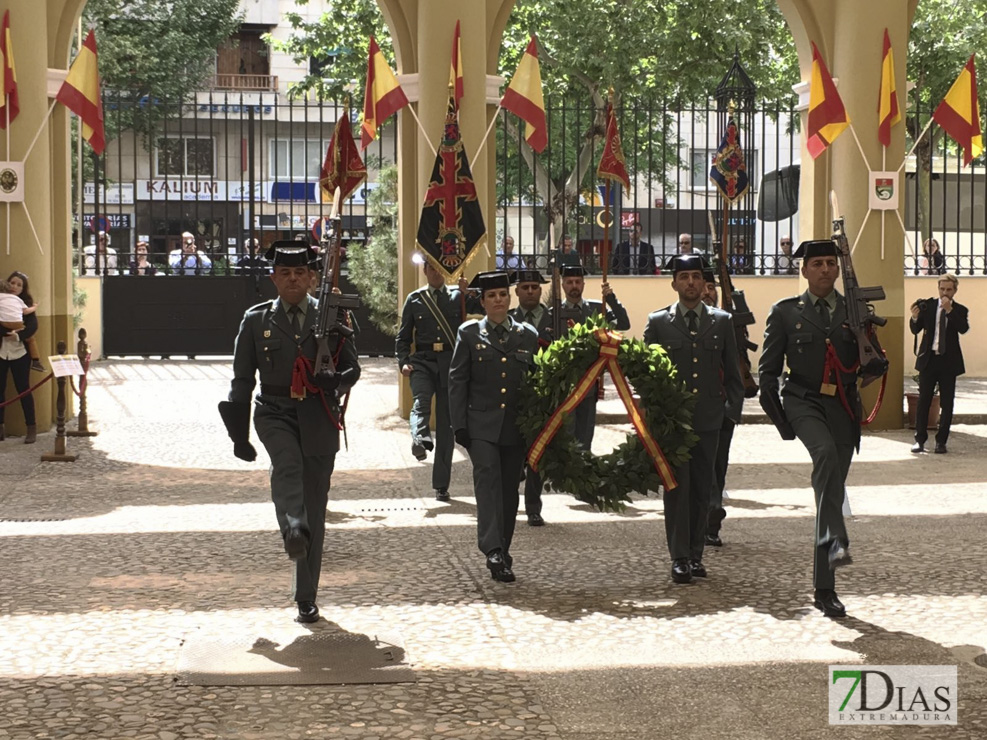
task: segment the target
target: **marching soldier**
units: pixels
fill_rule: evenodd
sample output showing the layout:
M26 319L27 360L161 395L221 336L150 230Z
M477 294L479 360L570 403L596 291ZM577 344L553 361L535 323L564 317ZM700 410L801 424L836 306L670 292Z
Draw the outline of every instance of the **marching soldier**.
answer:
M723 501L725 493L725 482L729 459L729 453L736 424L732 419L724 415L719 434L714 465L714 481L711 491L710 507L707 518L707 528L705 538L705 545L719 547L723 544L719 534L723 520L726 516ZM707 306L716 307L718 298L714 272L710 267L704 270L705 290L702 299Z
M413 399L409 421L412 439L412 452L418 461L426 460L427 451L435 450L432 474L432 485L437 501L448 501L454 443L449 422L448 397L448 372L457 331L462 322L460 292L467 290L467 280L460 278L458 290L447 288L444 274L426 261L422 267L428 285L409 294L403 308L400 326L395 343L397 359L401 374L409 378ZM430 431L431 405L434 396L436 409L436 435L434 443ZM467 299L467 312L477 313L481 311L475 298L470 295Z
M689 460L674 471L679 486L664 493L665 528L672 563L671 576L675 583L690 583L694 577L707 577L707 572L702 561L711 491L714 484L713 469L721 426L725 417L739 422L744 393L737 357L736 341L730 313L704 305L701 299L706 290L705 261L700 255L673 255L667 267L672 273L672 286L679 296L677 303L649 315L643 341L648 344L660 344L667 352L681 379L698 400L693 415L693 428L699 438Z
M514 273L513 280L516 285L515 290L519 304L512 312L513 318L519 322L524 322L535 328L539 336L538 342L540 347L549 345L552 340L551 329L552 321L549 309L541 303L542 285L547 282L538 270L523 269ZM541 514L542 508L542 501L541 497L543 485L539 473L526 467L524 498L527 521L530 526L543 526L545 522Z
M515 320L509 314L510 305L509 278L505 272L478 273L475 282L480 291L485 318L468 322L460 326L449 372L449 401L456 442L468 451L473 467L474 492L476 497L478 547L484 554L492 578L502 582L515 581L510 552L518 507L518 484L527 447L516 422L519 392L524 377L533 367L539 337L533 327Z
M845 492L845 484L855 447L860 448L860 406L855 372L843 373L832 363L833 352L843 367L855 367L859 353L854 334L846 325L846 300L833 288L839 273L836 244L829 240L803 242L793 257L802 259L801 274L808 282L807 292L774 303L767 319L759 371L761 404L786 440L798 437L810 454L813 466L811 479L816 501L814 573L814 606L830 617L845 617L846 611L835 591L834 569L852 562L842 508ZM786 362L788 369L778 397L780 381ZM835 382L844 386L841 395ZM846 397L848 409L840 398Z
M315 251L294 241L275 242L264 256L272 263L272 279L278 291L278 298L247 309L236 340L229 400L220 404L220 411L234 444L234 455L251 462L257 455L249 440L250 401L259 371L261 392L255 398L254 425L271 459L271 493L286 552L295 563L293 597L297 604L299 622L317 622L320 613L316 604L325 532L325 514L335 456L339 448L340 414L338 399L356 383L361 371L353 339L330 338L337 371L331 376L319 378L320 387L315 385L313 376L308 372L318 347L312 331L318 316L318 301L306 294L318 255Z
M582 266L564 264L561 269L562 289L565 296L562 306L562 315L572 314L586 318L603 313L604 309L603 302L583 300L585 270ZM596 393L591 392L575 410L575 426L574 433L577 440L585 450L590 450L595 431L596 409L598 397ZM607 304L606 320L619 331L630 330L630 323L626 309L620 303L607 281L601 284L603 301Z

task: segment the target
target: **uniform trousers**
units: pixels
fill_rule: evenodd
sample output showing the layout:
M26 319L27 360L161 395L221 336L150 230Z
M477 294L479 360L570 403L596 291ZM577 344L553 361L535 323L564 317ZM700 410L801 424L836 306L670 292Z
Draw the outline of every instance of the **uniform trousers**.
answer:
M296 412L285 404L293 402L261 403L255 407L255 428L271 459L270 477L272 498L282 536L293 526L308 532L309 548L307 556L294 561L293 596L294 601L315 601L317 596L325 535L325 516L335 457L335 453L320 455L304 455L302 451L301 434Z
M725 417L718 434L718 440L714 470L714 480L711 490L709 518L709 533L718 534L723 516L723 495L725 488L725 482L729 461L729 453L736 424L730 419Z
M528 517L535 515L540 515L543 507L542 497L543 483L539 473L528 467L525 470L524 492L525 512Z
M672 560L688 559L701 560L703 555L711 488L713 484L713 469L720 430L697 432L700 441L691 449L691 459L674 469L678 485L675 489L666 491L663 496L665 526L669 552Z
M821 399L791 399L786 406L794 431L809 453L813 464L811 477L816 503L814 570L813 580L815 589L835 589L835 577L828 560L829 543L834 539L849 544L843 514L843 502L846 494L845 485L855 445L849 442L840 443L833 436L834 417L844 424L850 421L838 397ZM793 413L789 407L793 402L798 406L798 413Z
M478 548L486 555L497 549L502 550L507 561L514 532L519 502L518 484L526 450L523 444L500 444L482 440L473 439L468 450L473 469L474 489L477 507L477 526Z
M597 392L598 386L594 384L586 398L578 405L573 413L574 417L574 435L582 448L587 451L591 449L595 428L598 396Z
M919 399L916 411L915 440L923 445L928 438L928 421L930 406L938 384L940 398L940 418L936 438L937 444L946 445L949 435L954 406L956 382L956 371L944 360L943 356L931 354L926 365L919 373Z
M432 473L432 488L437 489L447 489L450 483L454 442L449 413L448 387L434 363L426 364L413 362L413 370L409 378L413 399L409 420L413 440L431 438L430 423L433 396L435 400L435 427L434 450Z

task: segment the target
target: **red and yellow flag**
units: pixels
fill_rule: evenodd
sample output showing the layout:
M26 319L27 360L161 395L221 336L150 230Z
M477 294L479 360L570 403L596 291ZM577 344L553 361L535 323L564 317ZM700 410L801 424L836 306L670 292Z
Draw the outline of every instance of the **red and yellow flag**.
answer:
M537 50L537 39L533 34L530 42L507 89L502 97L501 105L504 109L513 113L526 122L525 139L536 152L542 152L547 144L547 123Z
M850 124L849 117L831 76L813 41L812 46L813 57L810 87L810 98L808 118L807 143L808 152L814 159L824 152Z
M974 58L972 54L960 74L934 113L933 118L943 129L950 136L964 149L964 165L967 165L984 151L982 135Z
M385 60L374 38L371 36L370 40L365 92L363 121L361 125L361 148L365 149L377 136L377 129L388 117L407 105L409 102L394 73Z
M97 49L94 32L91 28L56 97L56 99L81 118L83 136L90 144L94 152L98 155L102 153L105 147L105 133L98 67Z
M2 65L3 89L0 95L0 127L6 129L7 124L15 119L19 112L19 101L12 45L9 16L9 9L4 14L3 22L0 31L0 57L2 57Z
M330 201L336 188L340 188L342 202L346 200L353 191L368 175L352 133L349 109L346 107L338 120L329 143L325 159L320 174L320 186L328 194Z
M597 172L597 179L605 179L618 182L622 184L628 196L630 192L630 183L627 171L615 114L613 108L611 99L607 106L607 114L606 135L604 149L599 162Z
M885 29L884 34L880 89L878 106L879 120L878 136L881 143L886 147L890 145L891 137L891 128L901 121L901 117L895 83L893 54L887 29Z
M459 106L459 101L463 97L464 91L460 34L460 21L457 20L455 30L450 69L449 85L456 109L458 110Z

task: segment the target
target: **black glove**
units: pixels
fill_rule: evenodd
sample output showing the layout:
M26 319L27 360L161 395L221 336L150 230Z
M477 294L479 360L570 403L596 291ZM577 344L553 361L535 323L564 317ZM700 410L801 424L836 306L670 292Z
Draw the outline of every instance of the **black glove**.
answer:
M318 374L313 376L314 383L322 390L326 392L331 392L336 390L340 383L340 378L339 373L333 372L334 373Z
M256 452L249 440L250 404L224 401L219 403L219 412L230 437L234 444L234 455L238 458L250 462L256 460Z
M458 429L454 433L455 442L464 448L468 450L471 444L471 438L467 429Z

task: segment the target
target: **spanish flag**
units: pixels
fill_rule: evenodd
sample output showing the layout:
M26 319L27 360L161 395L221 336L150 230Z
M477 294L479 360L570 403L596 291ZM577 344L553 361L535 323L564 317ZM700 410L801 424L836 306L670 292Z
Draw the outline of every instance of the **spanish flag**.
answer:
M967 165L984 151L982 135L974 59L972 54L962 71L934 113L933 118L964 150L964 165Z
M3 22L0 31L0 57L2 57L2 65L3 89L0 95L0 128L6 128L7 124L15 119L19 112L19 102L10 28L9 9L4 14Z
M501 107L513 113L526 122L525 139L536 152L542 152L547 144L547 130L546 115L537 50L537 38L533 35L512 79L501 101Z
M94 32L91 28L69 71L65 81L55 98L81 119L83 136L90 144L97 156L105 150L105 133L98 67L97 50Z
M607 115L606 134L604 150L598 165L597 174L597 179L605 179L621 183L629 196L630 189L629 176L626 169L625 160L621 145L620 136L612 103L612 90L611 99L607 106Z
M374 38L370 37L368 67L366 81L363 121L361 127L361 148L365 149L376 138L379 126L389 117L408 104L409 102L395 75L384 58Z
M879 115L879 123L878 134L880 142L886 147L890 145L891 137L891 128L901 121L901 117L895 83L893 54L887 29L885 29L884 34L881 76L878 111Z
M810 86L810 96L807 137L807 149L814 160L851 124L849 117L831 76L813 41L812 43L813 59Z
M457 20L455 30L450 69L449 85L456 109L458 110L460 100L463 96L464 92L464 88L462 68L462 60L460 34L460 21Z
M350 123L350 114L347 106L338 120L329 143L326 156L320 174L320 185L331 201L336 187L340 188L341 195L340 200L345 201L353 191L367 176L367 172L354 139Z

